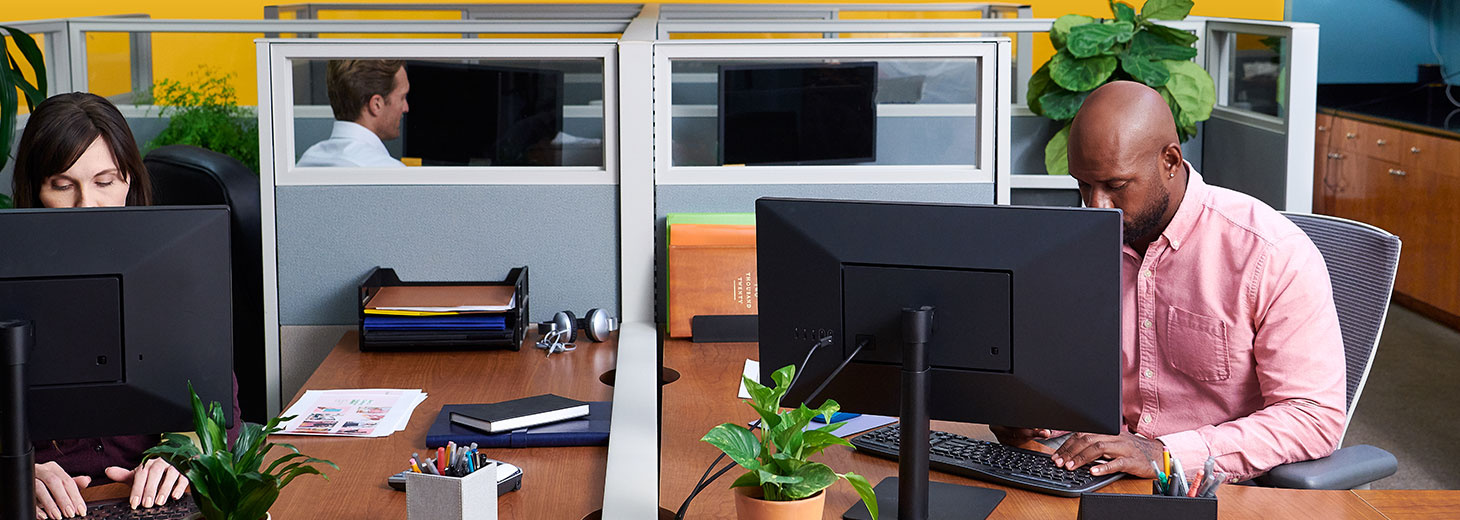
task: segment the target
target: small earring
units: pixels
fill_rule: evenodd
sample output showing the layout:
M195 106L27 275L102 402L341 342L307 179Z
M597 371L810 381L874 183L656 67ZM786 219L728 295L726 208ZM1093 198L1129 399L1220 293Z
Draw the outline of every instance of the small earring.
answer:
M1169 178L1174 178L1174 172L1170 174L1169 173Z

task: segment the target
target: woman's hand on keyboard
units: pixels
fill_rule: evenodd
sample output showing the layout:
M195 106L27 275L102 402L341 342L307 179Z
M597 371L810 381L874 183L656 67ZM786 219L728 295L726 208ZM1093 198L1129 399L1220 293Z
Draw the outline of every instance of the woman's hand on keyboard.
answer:
M106 468L105 472L108 477L117 482L131 481L132 485L130 504L134 509L139 506L149 508L155 505L165 505L169 499L179 499L186 493L189 481L174 468L161 459L153 458L143 461L134 471L116 466Z

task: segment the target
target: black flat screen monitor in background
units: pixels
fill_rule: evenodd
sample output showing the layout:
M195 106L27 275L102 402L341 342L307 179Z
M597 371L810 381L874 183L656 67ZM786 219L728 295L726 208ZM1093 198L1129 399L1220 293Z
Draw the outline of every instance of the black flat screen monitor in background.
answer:
M411 89L408 95L409 112L405 114L402 131L404 157L421 158L423 165L562 166L562 146L553 142L563 128L564 77L562 71L423 61L410 61L405 65Z
M816 400L836 399L846 411L901 416L904 439L933 419L1116 434L1121 426L1120 338L1120 277L1121 213L1115 210L783 199L761 198L756 206L759 295L759 351L762 382L781 366L800 363L819 337L832 337L797 373L803 380L784 397L788 407L800 403L862 343L866 345ZM931 333L922 348L927 364L921 395L904 392L904 309L930 307ZM925 483L927 446L924 441L922 475Z
M876 107L878 68L875 62L864 63L749 65L721 66L719 70L719 153L722 164L766 165L849 164L876 161Z
M34 343L26 368L30 433L32 439L45 440L194 430L187 384L189 380L204 402L217 401L224 405L225 415L232 422L232 311L229 213L226 206L0 210L0 319L33 321Z

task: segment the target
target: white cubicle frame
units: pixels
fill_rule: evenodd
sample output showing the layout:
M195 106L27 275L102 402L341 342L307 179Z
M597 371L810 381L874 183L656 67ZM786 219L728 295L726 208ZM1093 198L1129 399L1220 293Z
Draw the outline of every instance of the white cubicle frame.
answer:
M559 40L413 39L386 43L376 40L264 39L259 42L270 44L266 72L273 78L268 82L260 81L260 88L270 88L272 127L277 138L261 142L261 157L270 156L274 186L348 185L419 185L586 184L609 185L618 183L618 105L609 101L617 98L617 49L615 40ZM295 114L292 60L355 58L362 57L393 59L479 59L484 61L541 59L546 60L600 60L603 74L603 162L601 166L528 167L437 166L417 167L404 171L398 168L359 168L297 167L294 130Z
M1007 177L1007 169L999 167L1001 157L996 151L999 121L1008 117L1008 99L999 100L1000 80L1005 79L1008 59L1009 39L986 39L870 40L862 39L802 40L730 40L657 42L654 47L655 92L653 109L655 142L654 175L656 185L696 184L838 184L997 183L1000 176ZM786 166L675 166L672 162L672 131L675 112L672 97L672 62L676 60L755 60L789 58L822 59L970 58L979 60L978 100L973 106L909 105L920 109L969 110L979 124L977 147L977 165L840 165ZM914 114L922 112L902 110Z

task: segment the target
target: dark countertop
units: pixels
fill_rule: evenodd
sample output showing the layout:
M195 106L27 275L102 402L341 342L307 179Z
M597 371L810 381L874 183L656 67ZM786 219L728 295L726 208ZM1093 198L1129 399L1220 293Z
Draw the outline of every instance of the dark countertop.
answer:
M1405 83L1401 84L1330 84L1318 86L1317 101L1320 113L1338 114L1372 122L1454 139L1460 139L1460 108L1446 97L1446 87L1442 84ZM1450 94L1460 102L1460 88L1452 88Z

